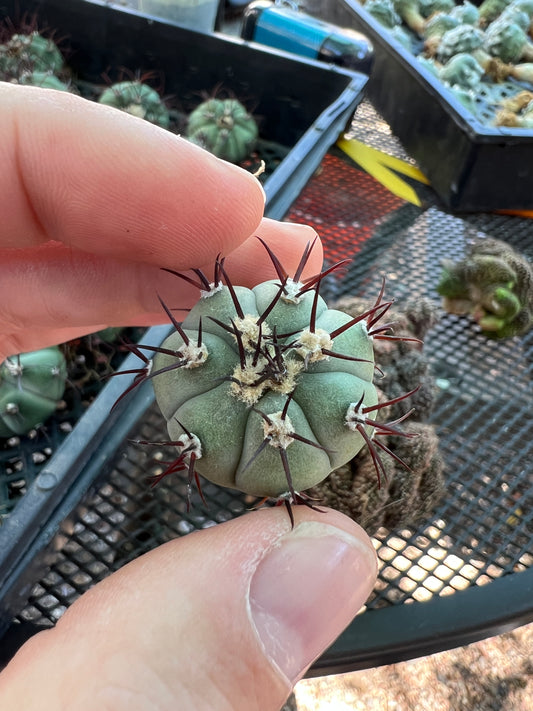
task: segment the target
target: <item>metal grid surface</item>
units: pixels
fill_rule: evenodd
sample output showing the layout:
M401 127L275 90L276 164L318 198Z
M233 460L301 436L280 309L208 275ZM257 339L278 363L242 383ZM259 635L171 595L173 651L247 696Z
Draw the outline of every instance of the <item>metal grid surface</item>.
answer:
M417 604L439 596L450 596L472 587L489 585L504 576L519 575L533 566L533 486L532 465L533 397L531 381L533 334L500 342L487 340L468 319L444 314L430 332L425 344L439 388L432 420L437 427L446 466L447 494L432 517L418 526L391 531L380 529L374 539L380 562L379 579L362 617L378 609ZM314 224L323 241L328 262L352 256L353 260L344 275L330 279L326 286L330 299L348 294L369 297L377 294L384 274L387 280L387 295L400 302L404 297L427 296L439 300L435 290L442 257L461 258L470 240L487 237L503 239L533 259L533 222L517 217L483 214L459 217L441 211L431 195L423 208L407 205L333 152L296 202L287 219ZM135 431L124 441L99 485L80 505L55 539L49 571L33 589L31 599L18 619L45 625L53 624L71 602L93 584L133 558L167 540L239 515L254 504L240 494L205 483L206 509L196 497L190 514L186 511L186 482L175 478L150 490L146 478L161 471L168 453L132 443L130 439L165 440L164 423L154 406L145 413L140 413ZM375 118L368 104L356 114L364 133ZM383 128L385 142L401 157L401 150Z

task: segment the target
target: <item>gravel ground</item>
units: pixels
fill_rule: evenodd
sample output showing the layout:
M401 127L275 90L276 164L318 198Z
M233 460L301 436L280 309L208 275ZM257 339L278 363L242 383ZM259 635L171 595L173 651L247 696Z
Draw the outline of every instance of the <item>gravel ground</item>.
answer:
M301 681L296 687L295 695L298 711L533 711L533 623L504 634L465 647L410 661L364 671Z

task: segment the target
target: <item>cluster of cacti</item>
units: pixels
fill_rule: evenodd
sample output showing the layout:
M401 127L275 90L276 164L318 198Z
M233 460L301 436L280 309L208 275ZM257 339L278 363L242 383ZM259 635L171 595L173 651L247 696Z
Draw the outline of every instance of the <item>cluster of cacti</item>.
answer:
M187 136L190 141L204 148L220 158L235 163L243 161L254 149L258 136L258 127L254 118L247 110L241 102L233 98L211 98L201 103L188 117L187 130Z
M367 0L364 7L390 32L400 29L410 31L412 38L403 43L419 58L420 62L450 90L458 100L481 120L486 121L487 107L498 102L490 100L490 86L507 81L509 94L518 93L524 88L516 82L533 82L533 0L486 0L478 7L467 1L457 5L451 0ZM495 124L530 128L530 117L521 116L513 122L513 117L495 117ZM403 26L391 26L393 15L382 8L382 3L402 18ZM482 109L478 102L481 91L483 95ZM423 42L423 49L419 52L420 38Z
M53 414L64 393L67 375L66 361L60 349L55 346L44 349L13 356L0 363L0 437L4 438L16 435L23 435L45 422L48 417Z
M533 270L526 257L516 251L507 243L494 239L487 238L473 244L464 258L460 261L444 260L442 274L436 291L443 297L443 308L450 313L460 315L470 315L478 324L482 333L491 338L506 338L523 334L530 330L533 324Z
M420 341L437 319L437 306L432 300L421 298L391 309L390 317L394 322L394 333L406 340L375 342L376 365L386 374L379 381L379 396L382 401L393 400L403 389L419 382L422 387L408 400L414 411L403 429L416 437L412 441L391 437L383 440L394 456L383 459L384 470L381 485L377 482L371 453L364 449L348 463L332 472L328 478L310 490L309 495L353 518L372 535L381 526L390 529L414 524L430 515L445 492L444 465L439 449L439 440L434 426L425 422L431 413L437 391L429 363L425 355ZM334 305L354 316L364 312L369 306L368 300L346 296ZM406 413L406 401L400 401L381 410L377 417L397 419Z
M374 343L397 337L388 334L390 324L378 324L392 304L383 300L383 290L369 309L355 317L328 307L319 294L320 282L333 267L306 281L299 280L313 246L308 246L294 275L290 276L267 246L279 279L261 283L252 289L232 285L224 268L224 260L217 260L212 283L201 271L195 270L197 279L178 274L199 287L201 296L182 324L175 321L168 307L164 307L177 330L160 346L147 349L156 352L152 364L142 353L144 346L134 348L147 364L139 369L132 387L149 378L152 382L160 410L167 421L170 445L176 446L179 455L158 479L178 471L187 471L190 484L201 475L212 482L258 497L273 498L285 503L290 512L291 503L310 503L304 491L324 480L332 470L349 461L367 444L379 475L384 470L380 453L390 451L381 441L384 436L412 436L396 426L407 414L390 423L376 421L378 411L402 401L413 393L402 393L388 402L380 402L374 382Z

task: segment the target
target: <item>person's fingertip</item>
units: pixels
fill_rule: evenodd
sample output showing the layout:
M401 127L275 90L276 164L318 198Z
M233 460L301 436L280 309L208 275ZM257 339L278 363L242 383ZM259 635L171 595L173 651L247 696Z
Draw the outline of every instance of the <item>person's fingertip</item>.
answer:
M301 678L309 666L340 634L362 606L372 590L377 574L376 554L365 532L350 532L324 520L304 520L278 542L261 560L251 580L249 607L252 622L266 657L292 685Z

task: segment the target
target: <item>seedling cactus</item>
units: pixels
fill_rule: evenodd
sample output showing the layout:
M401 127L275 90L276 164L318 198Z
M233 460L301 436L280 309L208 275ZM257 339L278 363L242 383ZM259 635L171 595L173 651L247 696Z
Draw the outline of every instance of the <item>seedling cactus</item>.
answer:
M138 80L116 82L105 89L98 99L99 103L114 107L158 125L164 128L168 128L170 121L169 111L157 91L145 83Z
M239 163L249 156L255 145L258 135L258 128L255 120L238 100L211 98L198 106L189 116L187 128L187 136L190 141L209 151L221 159L234 163Z
M66 362L62 353L56 346L11 357L0 364L0 437L8 437L27 434L30 430L44 422L55 410L64 392L67 375Z
M7 79L19 77L21 73L30 71L49 72L53 74L61 73L64 68L64 60L60 51L52 40L44 37L37 32L26 34L14 34L6 44L0 45L0 73Z
M377 411L391 403L380 402L373 381L374 369L373 339L395 338L387 334L391 324L378 324L392 303L383 300L383 288L372 308L354 318L340 311L329 309L319 294L321 280L339 264L304 282L300 278L313 246L307 246L295 274L291 277L265 244L279 277L250 289L232 285L221 258L216 261L213 282L197 269L196 277L175 273L200 288L200 298L182 323L176 322L169 307L162 304L177 330L159 347L132 347L144 361L131 388L149 378L153 383L157 402L168 424L169 444L178 448L178 457L156 480L178 471L187 471L190 485L201 476L222 486L238 489L253 496L284 502L291 514L291 503L311 504L304 492L327 477L330 472L353 458L364 445L368 445L379 476L384 470L379 451L391 452L380 440L381 435L404 435L397 425L404 417L388 424L376 422ZM141 351L156 351L152 364ZM412 393L393 399L397 402Z

